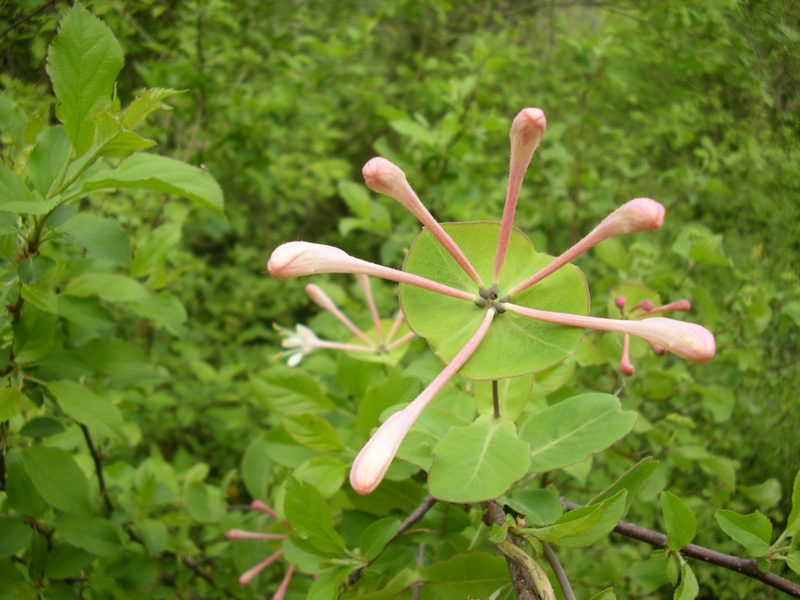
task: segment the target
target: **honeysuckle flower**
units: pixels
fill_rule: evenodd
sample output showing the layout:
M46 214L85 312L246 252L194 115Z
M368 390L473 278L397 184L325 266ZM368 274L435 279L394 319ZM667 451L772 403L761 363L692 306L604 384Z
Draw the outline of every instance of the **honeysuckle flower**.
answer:
M288 534L255 533L239 529L230 529L226 535L228 540L282 540L287 538ZM283 549L274 552L267 558L242 574L239 578L240 585L248 585L268 566L283 556ZM282 581L271 600L283 600L290 581L295 571L295 566L290 564ZM251 504L251 508L277 519L277 515L273 509L260 500L254 500ZM281 522L290 532L292 530L286 521Z
M546 129L544 112L536 108L526 108L517 115L511 127L511 153L509 183L494 260L491 287L486 288L470 262L458 246L421 203L400 168L380 156L371 160L362 169L366 183L373 190L390 196L410 210L437 239L476 286L475 293L451 287L427 278L356 259L336 248L303 242L290 242L277 248L269 260L268 269L275 277L289 277L332 272L372 275L407 284L469 302L486 309L486 315L471 338L446 366L440 375L407 407L389 417L376 431L354 461L350 476L351 485L358 493L369 493L379 485L405 436L419 415L450 378L461 369L487 334L495 316L507 311L529 318L570 327L611 331L643 338L656 347L697 362L708 361L715 353L714 335L699 325L662 317L653 317L640 321L605 319L535 309L513 303L514 295L532 287L598 243L613 236L656 229L662 226L665 212L661 204L649 198L638 198L628 202L613 212L583 239L522 282L504 291L500 280L512 230L514 215L522 182L532 156ZM659 312L643 306L639 309L649 314ZM622 370L633 371L628 360Z
M295 331L273 324L274 328L284 337L280 345L287 350L276 355L276 359L288 357L287 365L291 367L297 366L301 361L303 357L318 349L328 349L358 352L373 352L372 346L365 346L335 342L321 339L309 328L300 324L296 325Z

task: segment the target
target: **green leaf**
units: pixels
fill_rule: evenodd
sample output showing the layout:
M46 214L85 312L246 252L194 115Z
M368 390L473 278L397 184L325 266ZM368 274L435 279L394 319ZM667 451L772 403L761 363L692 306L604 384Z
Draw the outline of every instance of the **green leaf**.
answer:
M17 269L17 275L22 283L28 286L34 286L41 282L45 275L46 267L44 260L41 256L28 256L19 262Z
M16 362L24 365L38 361L50 352L54 342L55 336L56 315L40 310L33 305L26 305L21 318L18 322L13 324L14 334L14 353Z
M346 467L342 461L332 456L317 456L308 459L297 467L292 474L300 481L311 483L321 494L326 499L334 496L341 488L344 482Z
M692 510L676 495L668 491L664 491L661 495L661 502L664 518L667 536L667 547L677 552L693 540L697 531L697 520Z
M152 112L159 109L171 110L170 106L163 103L162 100L170 96L182 93L181 91L163 88L150 88L142 91L130 104L121 116L121 123L122 127L128 130L132 130L143 121Z
M43 311L58 314L58 306L59 298L54 292L44 285L39 286L23 285L21 290L21 294L24 299L38 308Z
M16 146L21 147L26 145L27 117L14 101L0 93L0 132L8 133L13 140Z
M107 109L91 115L95 126L94 149L93 154L99 157L126 158L138 150L149 148L155 146L156 142L129 131L123 131L122 127L115 117Z
M62 292L66 295L80 297L97 296L103 300L113 303L120 302L140 302L146 300L149 296L147 289L137 281L122 274L110 273L89 272L81 275L72 280Z
M183 337L186 332L185 324L188 318L185 307L178 298L167 292L153 293L144 299L131 302L127 307L131 311L160 325L170 333L178 337Z
M31 530L20 517L12 517L10 518L0 518L0 558L5 558L14 554L26 547L30 544Z
M561 361L574 352L584 334L582 329L539 321L507 312L496 316L486 336L476 351L460 370L461 375L473 379L501 379L543 370ZM426 339L434 351L445 363L449 363L475 333L487 310L471 302L442 295L406 284L400 284L401 304L411 329ZM585 277L577 267L568 265L513 298L513 303L532 308L584 315L588 313L589 299ZM427 229L423 230L414 242L406 258L404 270L477 295L477 287ZM465 253L484 281L491 281L499 229L498 223L457 223L443 226ZM513 230L500 281L499 296L503 297L507 291L553 260L550 256L535 252L532 243L517 230Z
M11 448L6 455L6 483L5 490L7 497L8 506L24 516L37 516L44 512L49 506L39 493L30 477L24 469L22 453L17 448Z
M789 516L787 520L787 534L795 534L800 531L800 472L799 470L794 480L792 494L792 508Z
M6 165L4 161L0 160L0 206L8 202L28 203L30 202L27 188L20 177Z
M289 522L296 533L321 552L323 556L329 555L338 556L345 548L345 543L341 536L334 530L331 510L320 493L311 484L299 481L290 475L286 482L286 493L284 503L284 511Z
M591 600L616 600L616 595L613 588L606 588L599 593L592 597Z
M47 59L47 71L52 81L55 94L60 102L55 112L63 124L77 156L81 156L93 143L94 125L90 116L105 106L110 100L115 80L124 63L123 53L119 43L109 29L77 2L62 20L56 37L50 47Z
M294 564L302 571L308 573L319 573L321 570L319 563L319 557L320 551L313 547L307 542L296 535L290 535L283 541L282 548L284 554L284 558L290 563Z
M420 390L419 380L408 377L403 377L401 373L392 372L387 378L382 378L369 386L360 401L356 417L356 426L359 433L365 438L369 437L371 430L380 424L379 419L381 413L392 406L411 402L418 394Z
M121 549L121 542L118 530L110 521L102 518L72 514L62 514L57 518L56 525L58 533L68 542L74 546L82 548L93 554L101 556L109 556Z
M745 495L749 499L756 504L762 507L768 508L776 506L781 497L781 486L779 481L775 478L769 478L760 484L749 486L739 486L738 491Z
M327 397L315 379L310 375L302 370L285 367L278 367L262 372L257 376L250 376L251 390L256 397L268 409L282 415L294 415L335 410L336 406Z
M499 497L529 470L529 445L517 438L514 424L504 420L496 420L491 417L483 416L467 427L452 427L434 449L435 459L429 474L429 492L439 499L451 502L466 503L478 502Z
M341 584L347 577L351 570L349 567L341 567L341 566L324 570L319 575L309 589L305 600L338 600L339 596L339 588Z
M693 600L699 595L699 586L696 578L692 570L687 562L684 562L681 570L681 581L673 596L673 600Z
M793 552L785 557L786 563L795 573L800 574L800 552Z
M55 547L48 557L46 575L51 579L62 579L78 575L80 571L85 570L95 558L92 554L70 544L62 543Z
M138 244L131 265L131 276L140 277L151 274L165 259L169 250L181 240L181 223L173 222L161 226L149 232Z
M27 169L28 175L34 186L43 198L47 198L48 192L62 171L70 155L70 144L63 126L59 125L46 129L38 136L36 144L32 150L27 162ZM36 202L25 202L33 206L46 203ZM18 204L23 205L20 201Z
M6 421L20 412L27 397L18 389L13 387L0 388L0 421Z
M622 490L614 496L596 505L602 507L602 512L599 519L589 527L564 537L558 541L558 545L569 547L583 547L595 543L608 535L621 520L625 510L627 495L627 490Z
M283 424L287 432L297 443L311 450L318 452L335 452L342 449L342 445L335 428L327 420L312 414L284 417Z
M551 523L560 518L564 510L557 494L548 489L523 489L514 489L510 498L506 498L506 503L512 508L525 516L526 526L531 527Z
M501 418L513 422L522 414L531 392L534 377L529 375L519 377L507 378L496 381L497 387ZM493 381L475 381L475 401L479 414L492 416L494 412L493 391Z
M427 146L431 147L435 147L435 138L430 131L418 123L408 120L402 119L389 122L389 125L402 136L408 137Z
M215 523L221 520L225 515L225 507L209 493L210 487L200 481L193 481L186 486L185 493L185 500L188 511L192 518L202 523Z
M19 432L21 435L37 439L48 437L64 432L65 429L61 422L54 418L46 416L38 416L26 422Z
M143 153L137 153L122 161L116 169L103 171L84 181L83 190L87 191L104 188L134 188L149 189L184 197L223 215L223 193L215 179L204 170L168 157Z
M87 478L70 454L61 449L40 446L26 448L23 452L23 464L26 471L37 490L48 503L57 508L71 513L82 514L91 514L92 510L89 500L89 488Z
M119 264L128 265L131 260L131 249L127 234L121 224L115 219L101 217L88 213L78 213L57 228L56 231L67 234L73 238L95 256Z
M243 479L248 491L253 498L260 499L268 498L268 489L269 483L272 473L272 462L267 451L267 445L264 439L260 437L256 437L250 443L242 458L241 469Z
M56 398L62 410L78 422L87 426L90 430L98 432L107 437L119 439L124 438L122 413L110 400L95 393L86 387L74 381L63 380L48 382L48 388Z
M338 190L340 195L353 213L363 219L369 221L371 213L371 204L369 194L362 183L356 183L352 181L343 180L338 183Z
M365 529L361 535L359 546L362 556L368 560L372 560L378 556L384 548L395 536L400 529L401 523L398 519L392 518L385 518L373 522Z
M621 476L608 488L593 498L588 504L595 504L603 501L611 497L623 489L628 491L625 510L625 514L629 510L634 500L635 496L644 483L656 469L660 461L655 461L650 457L646 457L627 471Z
M169 532L164 522L152 519L144 519L136 522L136 526L143 540L145 548L150 555L155 556L159 555L166 550L169 536Z
M772 533L772 525L770 521L765 515L757 511L744 516L729 510L721 509L715 512L715 518L723 531L736 541L743 545L750 556L759 557L764 556L769 550Z
M531 471L542 472L564 467L584 460L590 455L606 448L630 432L634 425L637 416L635 412L623 412L618 399L613 395L598 393L589 393L573 397L533 414L522 424L519 434L520 438L530 443L532 452Z
M422 589L430 589L431 597L441 600L462 600L467 597L480 598L487 597L500 588L508 584L508 569L504 556L481 553L461 553L427 568L422 571L422 578L429 583Z

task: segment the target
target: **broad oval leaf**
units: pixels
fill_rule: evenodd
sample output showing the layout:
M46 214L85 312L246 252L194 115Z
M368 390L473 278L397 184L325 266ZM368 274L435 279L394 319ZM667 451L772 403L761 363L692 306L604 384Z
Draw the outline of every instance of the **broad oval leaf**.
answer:
M697 531L697 520L692 510L676 495L668 491L664 491L661 496L661 502L667 535L667 547L677 552L683 547L691 542Z
M530 443L532 455L531 468L532 472L542 472L560 468L582 461L590 455L605 449L631 431L637 418L636 412L623 412L619 401L614 395L598 393L589 393L575 396L531 415L522 425L519 432L520 438Z
M583 329L543 322L508 312L496 316L484 340L459 372L466 377L474 379L500 379L540 371L563 360L575 351L583 335ZM426 339L436 354L445 362L450 362L477 330L487 310L471 302L446 296L406 284L400 284L400 301L408 323L412 330ZM589 296L585 278L577 266L567 265L535 285L513 297L514 303L536 309L586 315L589 307ZM428 230L423 230L414 242L406 258L403 270L477 295L479 289ZM475 222L442 225L466 255L486 283L491 281L500 223ZM553 260L550 256L536 252L529 239L516 229L512 233L500 280L499 297Z
M23 462L24 468L37 490L45 500L53 506L66 512L80 514L91 514L92 508L89 499L89 488L87 478L73 457L67 452L58 448L36 446L27 448L23 452Z
M525 475L529 466L529 445L517 438L514 424L504 420L496 420L491 417L481 417L468 427L452 427L434 448L435 459L429 474L429 487L431 494L442 500L460 503L471 503L497 498L510 488L513 483Z
M757 510L745 516L729 510L719 509L714 515L721 529L732 538L744 546L750 556L759 557L763 556L769 551L772 534L772 525L770 521L764 514Z

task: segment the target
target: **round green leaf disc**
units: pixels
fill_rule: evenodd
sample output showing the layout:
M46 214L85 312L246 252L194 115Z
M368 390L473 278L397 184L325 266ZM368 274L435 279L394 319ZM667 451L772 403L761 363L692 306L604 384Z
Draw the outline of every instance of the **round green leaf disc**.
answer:
M479 380L512 377L543 370L563 360L575 351L583 335L583 329L543 322L509 312L497 314L483 342L459 372L466 377ZM400 284L400 301L408 324L417 334L426 339L436 354L445 362L450 362L476 332L487 310L469 301L446 296L407 284ZM574 265L566 265L540 282L514 296L511 301L516 304L536 309L586 315L589 308L589 294L584 274ZM423 229L410 248L403 270L478 295L477 286L427 229ZM488 287L491 281L500 224L488 222L442 224L444 228L467 256ZM515 228L512 233L499 284L499 297L553 260L551 256L536 252L531 241Z

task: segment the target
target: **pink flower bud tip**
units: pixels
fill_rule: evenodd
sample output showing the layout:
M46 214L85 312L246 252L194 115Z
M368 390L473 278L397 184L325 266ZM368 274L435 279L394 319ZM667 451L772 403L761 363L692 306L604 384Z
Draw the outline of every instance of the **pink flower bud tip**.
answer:
M689 312L691 309L691 305L689 301L684 299L681 299L671 304L672 310L685 312Z
M337 272L341 268L343 263L348 264L354 260L347 253L335 247L305 242L288 242L275 249L269 259L267 267L271 275L277 278L290 278L319 273Z
M538 108L525 108L517 115L512 124L511 131L511 138L517 140L524 146L534 145L534 149L539 143L546 129L546 120L544 112Z
M367 162L362 169L362 174L368 187L376 192L388 195L406 182L406 177L402 170L396 165L384 158L380 157L375 157Z
M624 309L626 303L626 299L623 295L619 295L615 297L614 303L616 307L620 310Z
M350 474L350 484L356 492L363 495L368 494L378 487L396 454L405 436L413 424L417 415L410 411L406 408L392 415L382 424L362 449L354 461Z
M620 369L623 374L627 376L631 376L635 373L635 369L631 363L624 360L620 362Z
M716 349L714 335L705 328L697 324L659 317L653 317L637 323L640 332L634 332L634 335L638 335L659 346L683 358L700 363L708 361L715 355Z
M646 312L653 310L654 305L652 301L650 300L644 300L640 303L640 307Z
M608 218L613 235L646 231L660 228L663 224L665 212L663 205L649 198L637 198L626 203L611 214Z

